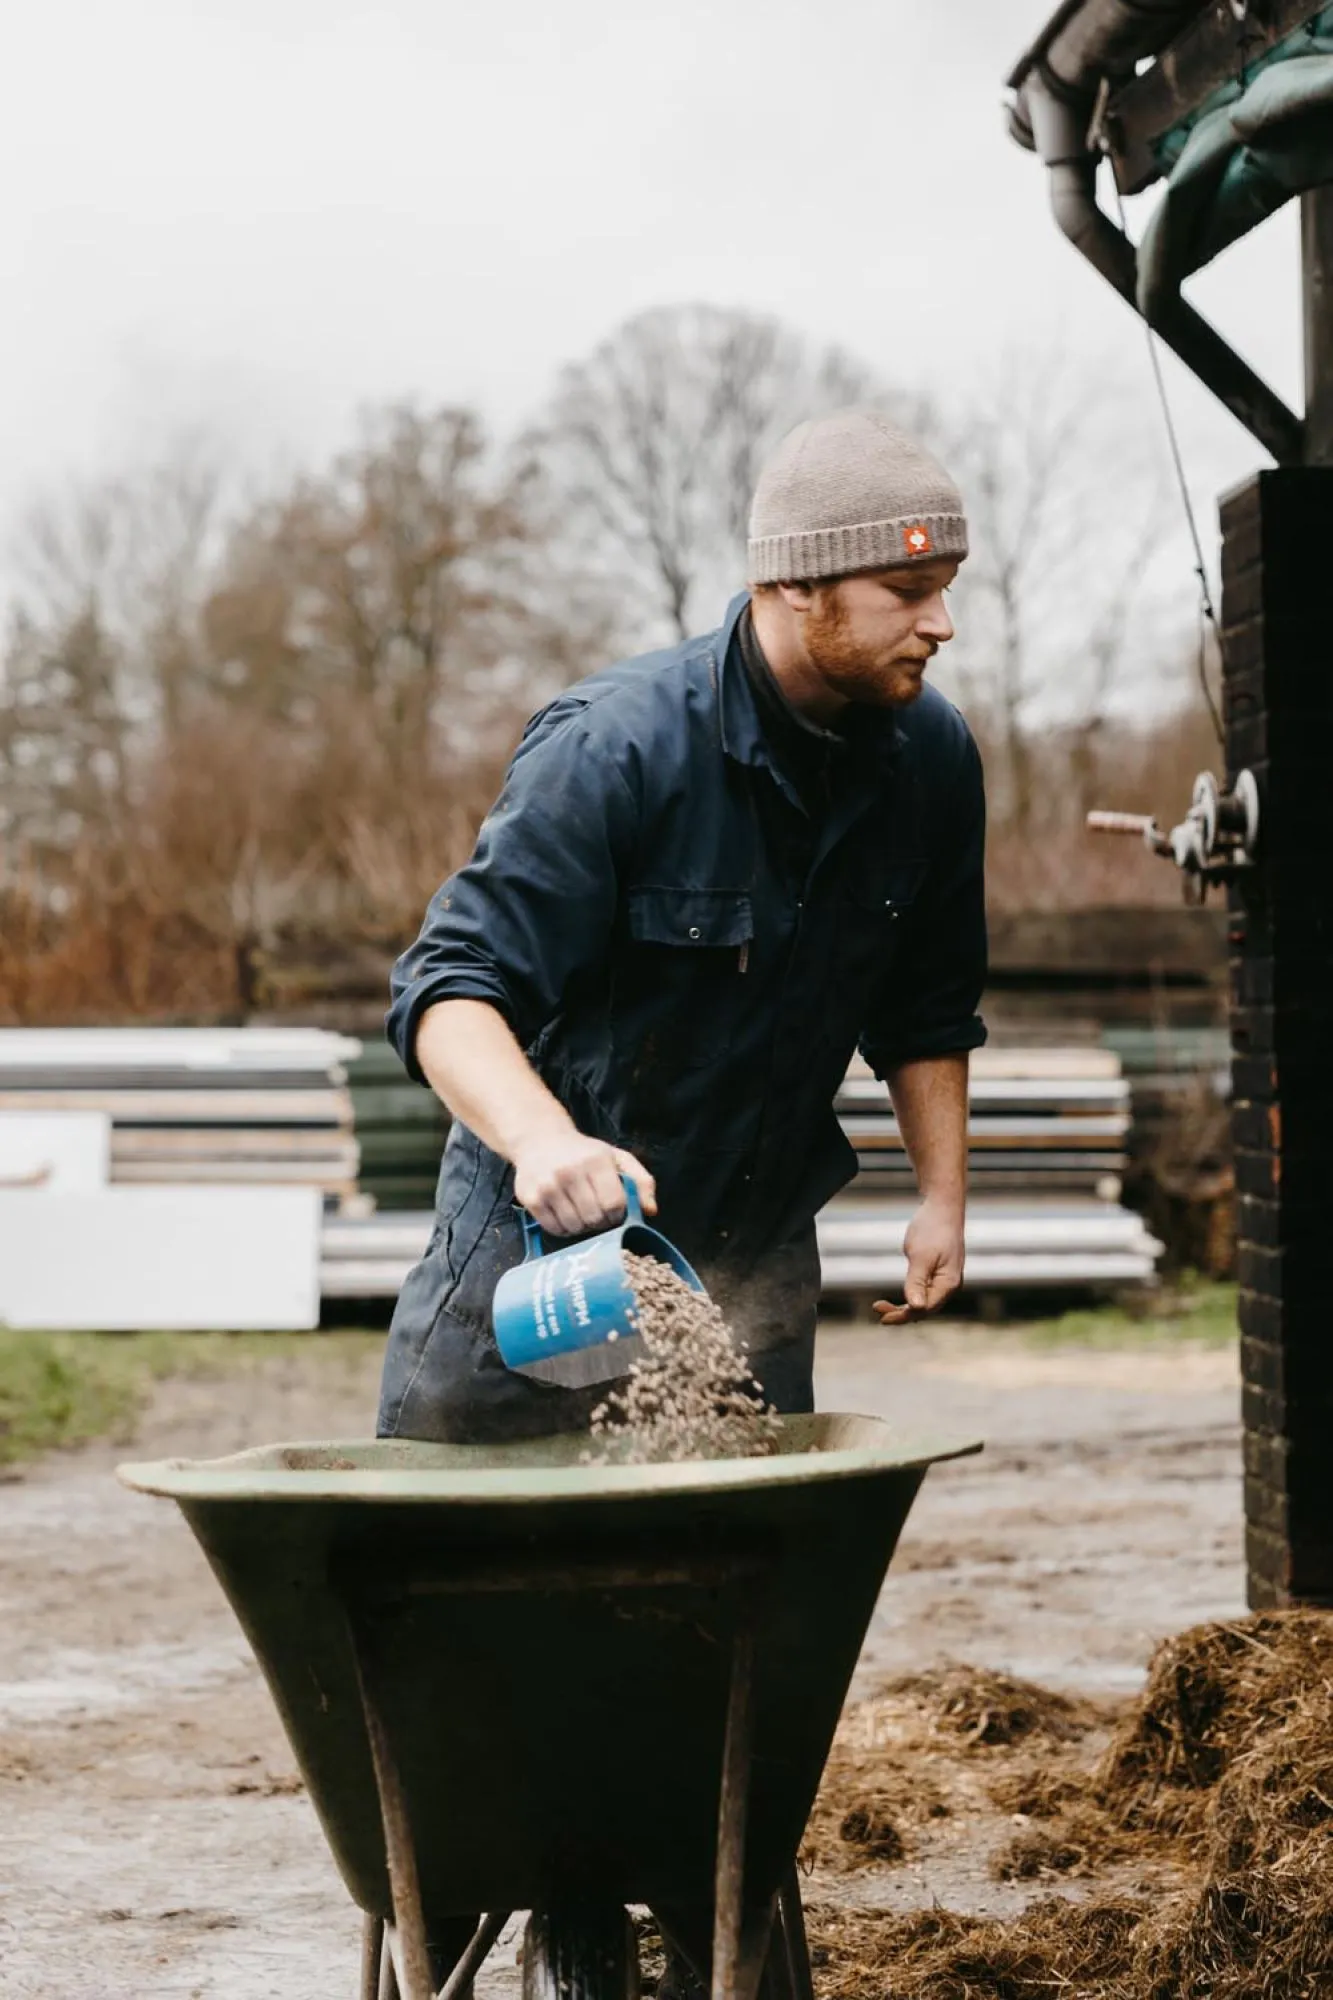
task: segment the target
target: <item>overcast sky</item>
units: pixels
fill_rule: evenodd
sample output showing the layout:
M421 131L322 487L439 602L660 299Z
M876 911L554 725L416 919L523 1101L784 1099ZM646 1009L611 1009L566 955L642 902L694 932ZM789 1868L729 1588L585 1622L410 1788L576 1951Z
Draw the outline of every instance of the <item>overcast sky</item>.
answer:
M261 471L323 453L347 436L358 403L385 398L474 401L502 428L540 401L556 369L641 307L694 299L766 310L859 353L892 380L965 390L1008 348L1064 341L1117 361L1148 397L1141 333L1128 311L1060 238L1046 211L1043 169L1005 136L1001 82L1054 0L620 0L379 0L44 0L12 11L6 31L8 89L0 136L0 256L9 275L0 327L0 516L70 476L143 461L182 427L210 430L239 464ZM1197 282L1192 295L1290 398L1298 400L1299 358L1294 212L1288 211ZM1258 446L1175 369L1171 370L1201 500L1262 461Z

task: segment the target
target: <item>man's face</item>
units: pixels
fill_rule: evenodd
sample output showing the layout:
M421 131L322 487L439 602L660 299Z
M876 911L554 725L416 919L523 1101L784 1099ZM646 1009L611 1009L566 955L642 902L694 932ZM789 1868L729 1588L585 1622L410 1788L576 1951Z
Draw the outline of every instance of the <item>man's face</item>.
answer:
M959 563L951 559L942 559L846 578L832 584L810 586L800 621L801 636L810 661L831 692L846 701L884 708L911 704L921 693L926 668L937 649L955 635L944 595L957 575Z

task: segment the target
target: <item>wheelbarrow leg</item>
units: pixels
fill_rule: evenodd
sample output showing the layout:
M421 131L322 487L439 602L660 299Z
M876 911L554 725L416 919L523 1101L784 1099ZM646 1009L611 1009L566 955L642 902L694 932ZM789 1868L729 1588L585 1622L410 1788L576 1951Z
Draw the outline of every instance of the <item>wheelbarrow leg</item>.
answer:
M466 2000L471 1993L473 1979L503 1931L512 1913L508 1911L485 1913L439 1990L436 2000Z
M652 1912L667 1950L669 1967L673 1959L698 1982L701 1994L708 1994L710 1985L712 1910L656 1905ZM783 1899L780 1893L771 1925L767 1952L758 1989L758 2000L814 2000L807 1957L803 1955L804 1925L800 1923L799 1944L790 1935L783 1920Z
M379 1798L394 1916L393 1963L403 2000L435 2000L416 1859L401 1774L377 1698L372 1650L355 1616L348 1617L355 1664Z
M797 1868L793 1863L779 1893L778 1903L780 1923L779 1938L774 1942L781 1945L785 1959L786 1983L792 2000L814 2000L813 1979Z
M382 1918L366 1915L363 1919L360 1991L359 2000L379 2000L380 1972L383 1953L384 1927Z
M752 1764L754 1637L754 1606L747 1598L742 1604L732 1644L730 1684L723 1752L719 1806L710 2000L754 2000L764 1970L774 1914L773 1903L747 1904L745 1898L746 1823Z
M688 1908L654 1905L652 1911L667 1951L668 1964L672 1956L679 1959L706 1991L710 1983L712 1911L707 1908Z

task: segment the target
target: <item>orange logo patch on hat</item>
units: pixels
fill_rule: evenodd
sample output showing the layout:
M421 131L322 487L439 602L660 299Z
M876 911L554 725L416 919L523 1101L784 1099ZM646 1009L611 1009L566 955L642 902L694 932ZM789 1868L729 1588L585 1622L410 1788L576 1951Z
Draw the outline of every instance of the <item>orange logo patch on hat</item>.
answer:
M915 557L926 556L933 552L933 539L928 528L923 523L907 524L903 531L905 547L909 556Z

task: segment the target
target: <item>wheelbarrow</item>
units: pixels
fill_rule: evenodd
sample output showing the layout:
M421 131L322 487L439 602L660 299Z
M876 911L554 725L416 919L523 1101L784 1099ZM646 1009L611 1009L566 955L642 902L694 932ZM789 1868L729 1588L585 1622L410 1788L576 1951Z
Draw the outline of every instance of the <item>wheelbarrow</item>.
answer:
M473 1978L513 1912L530 1911L522 1973L525 2000L627 2000L640 1990L630 1906L644 1906L717 2000L813 2000L795 1860L854 1667L894 1546L929 1463L979 1448L945 1440L902 1438L878 1418L824 1415L786 1417L775 1456L653 1465L586 1465L587 1438L576 1434L480 1448L405 1441L273 1445L210 1461L174 1460L119 1469L128 1487L177 1500L226 1593L263 1669L340 1873L365 1918L360 2000L467 2000Z

